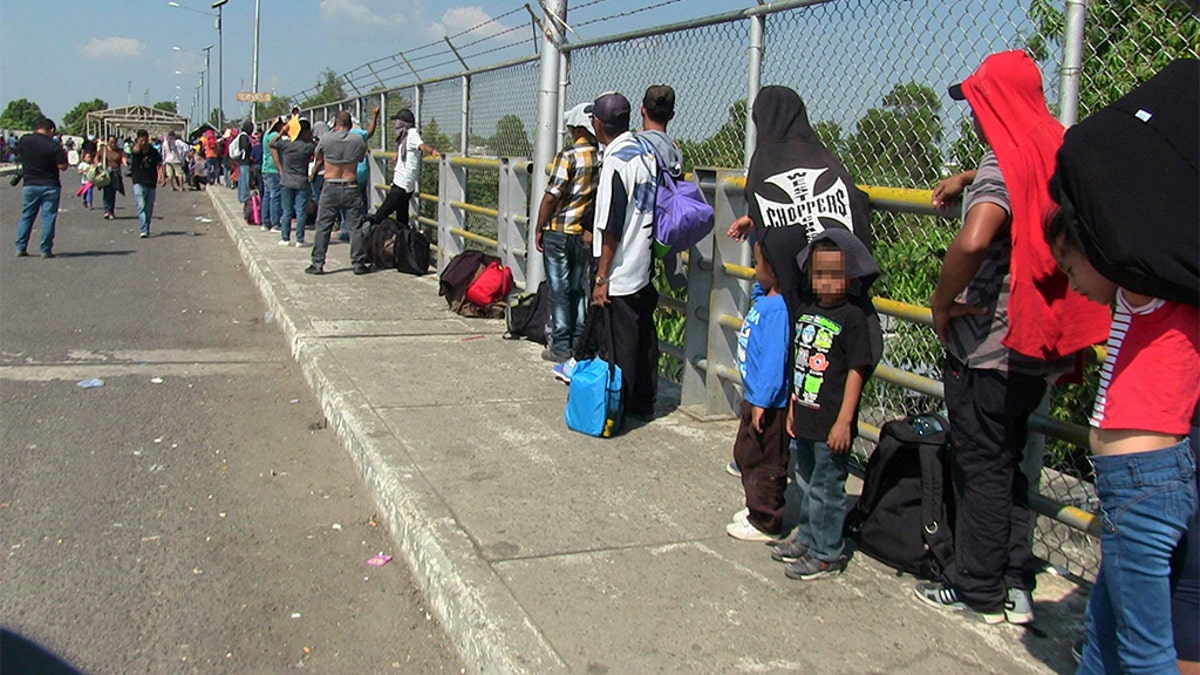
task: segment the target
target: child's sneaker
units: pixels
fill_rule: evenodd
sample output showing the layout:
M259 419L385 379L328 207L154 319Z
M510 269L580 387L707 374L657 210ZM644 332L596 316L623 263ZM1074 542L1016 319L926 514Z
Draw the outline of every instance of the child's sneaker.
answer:
M726 531L728 535L736 539L747 541L760 541L764 542L773 541L779 539L779 535L773 535L762 531L757 528L750 522L746 516L737 518L726 526Z
M569 385L571 381L573 372L577 363L574 358L570 358L563 362L555 364L552 369L556 379Z
M846 557L840 557L836 560L831 562L816 560L805 555L786 565L785 574L788 578L807 581L842 573L846 570L847 562Z
M927 604L943 610L959 612L972 609L959 598L955 589L951 586L939 583L919 583L915 590L917 597ZM975 611L985 623L994 625L1004 621L1004 612L987 613Z
M1034 612L1033 603L1030 591L1018 588L1008 588L1004 608L1004 616L1008 623L1020 625L1028 624L1034 622Z
M784 563L792 563L804 557L807 552L807 548L796 538L787 541L774 543L773 542L771 556L773 560Z

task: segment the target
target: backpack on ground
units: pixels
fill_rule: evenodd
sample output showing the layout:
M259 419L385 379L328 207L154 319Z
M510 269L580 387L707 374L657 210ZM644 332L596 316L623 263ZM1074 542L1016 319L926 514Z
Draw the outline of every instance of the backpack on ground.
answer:
M938 580L954 558L953 546L952 497L948 457L948 422L938 415L918 415L886 423L881 430L879 442L868 463L861 497L844 521L844 535L857 541L858 550L898 570L929 580Z
M638 142L642 149L653 156L657 164L657 181L654 228L654 256L661 259L673 254L682 253L701 241L714 230L715 212L712 206L707 204L698 186L690 182L676 178L670 175L652 143L639 137Z
M429 267L431 247L425 235L413 226L401 223L391 218L387 218L377 224L370 225L365 241L367 257L377 269L392 269L409 274L420 275L427 273Z
M503 318L505 304L503 300L512 286L511 270L500 265L499 258L479 251L465 251L452 258L439 277L439 295L445 297L451 310L463 316L493 318ZM484 285L503 288L507 271L507 289L497 297L490 293L486 293L483 287L476 288L471 295L478 299L492 300L481 305L468 299L468 293L475 284L489 269L498 270L499 274L497 284L497 272L492 272Z
M244 219L247 225L261 225L262 201L262 197L257 191L253 191L250 197L243 205L243 213Z
M509 298L505 311L506 331L503 338L514 340L524 338L545 345L549 342L548 336L551 324L551 316L548 283L543 280L539 285L536 292L525 292Z

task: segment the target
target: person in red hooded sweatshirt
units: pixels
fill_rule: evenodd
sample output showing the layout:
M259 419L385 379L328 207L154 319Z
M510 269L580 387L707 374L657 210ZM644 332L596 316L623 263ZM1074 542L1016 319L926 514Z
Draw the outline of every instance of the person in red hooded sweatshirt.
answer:
M989 147L975 171L944 180L934 191L934 206L943 207L963 195L963 226L949 247L931 304L935 330L947 351L944 373L945 397L952 440L950 458L956 507L955 558L939 582L919 584L916 596L932 606L951 611L972 610L988 623L1030 623L1033 619L1034 560L1029 546L1032 517L1028 502L1029 481L1021 470L1030 417L1046 394L1049 380L1073 370L1075 352L1105 340L1110 322L1109 309L1073 291L1041 234L1043 218L1052 208L1048 185L1065 129L1050 113L1043 94L1041 73L1029 55L1017 50L990 55L972 76L949 89L952 98L969 102L977 133Z

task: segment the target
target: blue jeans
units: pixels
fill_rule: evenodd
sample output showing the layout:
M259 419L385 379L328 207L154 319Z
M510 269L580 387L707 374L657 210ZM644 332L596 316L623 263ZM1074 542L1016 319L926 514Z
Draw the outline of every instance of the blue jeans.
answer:
M812 559L827 562L834 562L843 555L844 547L842 531L847 500L845 486L848 475L849 452L838 454L832 453L826 442L796 438L790 446L795 456L795 470L794 481L802 493L799 511L799 528L795 537L808 551L807 555Z
M153 214L156 195L156 188L152 186L147 186L134 183L134 193L142 234L149 234L150 228L150 224Z
M550 344L552 351L560 355L570 355L573 351L573 346L582 336L587 311L586 274L591 252L585 250L582 235L571 235L554 231L544 231L543 236L544 257L553 325Z
M1118 673L1177 673L1173 638L1169 578L1171 556L1196 508L1195 461L1187 439L1175 445L1156 451L1124 455L1095 456L1096 488L1102 506L1101 569L1089 598L1087 613L1087 638L1079 674Z
M220 158L205 158L206 170L206 180L207 184L212 185L217 183L220 177L221 169Z
M291 233L291 221L295 216L296 224L296 232L295 241L302 243L305 239L305 230L307 223L307 205L310 197L309 190L291 188L284 186L279 186L282 211L280 227L282 241L288 241Z
M251 194L252 173L251 175L250 165L241 165L239 174L237 187L239 203L246 203L250 198ZM265 218L265 204L264 206L264 215L263 224L267 222Z
M15 244L17 252L25 252L31 235L34 218L39 210L41 211L41 253L46 254L52 252L57 216L62 188L58 186L26 185L22 189L22 213Z
M263 173L263 207L262 224L267 225L273 228L279 227L282 213L280 175L279 173Z

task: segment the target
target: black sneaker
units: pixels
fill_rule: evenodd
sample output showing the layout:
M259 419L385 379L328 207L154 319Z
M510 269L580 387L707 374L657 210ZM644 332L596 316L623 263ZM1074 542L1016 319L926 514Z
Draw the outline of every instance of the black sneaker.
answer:
M41 254L41 257L45 259L51 259L56 257L56 255L52 252L45 252Z
M315 275L324 275L323 267L313 264L304 269L306 274Z
M928 605L947 611L959 612L973 610L966 603L959 598L955 589L948 585L940 583L919 583L915 589L915 595ZM1005 620L1003 611L995 612L981 612L974 610L985 623L993 625L1001 623Z
M356 275L364 275L372 272L371 266L360 264L356 264L353 268L353 273Z
M784 563L792 563L803 557L807 551L806 547L796 539L792 539L784 542L771 543L771 558L776 561Z

